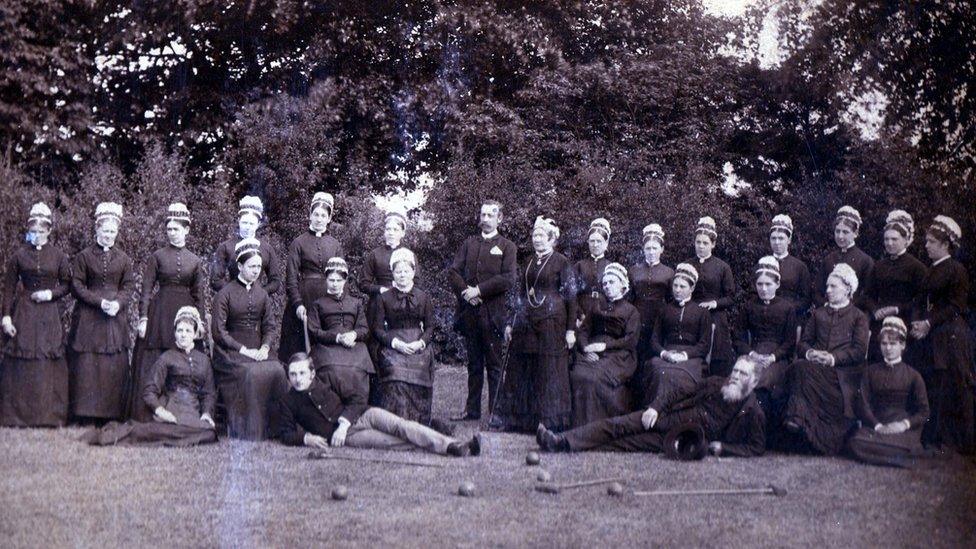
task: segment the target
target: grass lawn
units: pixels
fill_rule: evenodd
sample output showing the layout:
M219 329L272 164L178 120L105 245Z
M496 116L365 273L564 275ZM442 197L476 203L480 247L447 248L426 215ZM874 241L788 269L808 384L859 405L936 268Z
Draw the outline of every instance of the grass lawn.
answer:
M81 428L53 430L0 430L0 547L224 546L229 547L300 546L594 546L609 542L622 546L705 546L727 541L735 546L972 546L976 529L976 467L960 458L942 461L931 469L912 471L872 467L841 459L774 455L755 459L712 458L685 465L647 454L544 454L542 464L558 482L619 475L630 489L761 487L771 482L789 489L785 497L752 496L734 497L611 498L602 486L549 495L533 491L538 468L524 465L524 454L536 445L530 436L487 433L482 458L453 459L430 455L341 449L343 454L431 461L447 465L440 469L342 461L310 461L306 449L227 440L214 445L188 449L91 448L75 441ZM442 368L437 375L434 412L444 417L461 409L465 374L460 368ZM477 491L472 499L454 495L462 480L473 480ZM331 500L330 491L339 483L350 487L350 498L342 503Z

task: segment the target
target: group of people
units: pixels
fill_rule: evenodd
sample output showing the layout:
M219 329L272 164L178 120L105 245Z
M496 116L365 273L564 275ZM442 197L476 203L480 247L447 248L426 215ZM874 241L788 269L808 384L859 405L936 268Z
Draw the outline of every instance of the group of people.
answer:
M875 262L855 245L862 221L855 208L841 207L834 222L835 249L812 269L788 252L794 229L790 217L777 214L768 229L771 254L758 260L748 298L741 299L729 264L713 255L720 234L713 218L701 217L695 229L694 257L671 268L662 263L666 234L657 223L643 228L643 261L629 268L607 258L612 232L608 219L593 219L586 236L590 256L575 262L555 250L561 231L553 219L537 217L530 236L534 253L518 262L516 245L498 232L504 214L500 203L486 200L479 211L480 234L466 238L447 271L458 304L454 323L466 342L468 383L465 410L454 421L481 420L486 373L490 429L535 433L542 450L563 451L595 448L663 451L677 432L693 424L717 455L755 455L776 444L834 455L847 449L866 462L904 465L922 454L922 442L973 451L973 355L965 320L969 274L952 256L963 236L955 220L938 215L924 233L929 267L906 251L916 235L913 218L901 210L890 212L884 230L885 257ZM479 455L481 439L454 440L453 424L432 416L434 307L429 295L414 284L418 260L402 243L408 225L405 211L392 210L384 218L383 244L366 255L358 285L365 299L351 295L343 246L327 232L335 209L332 195L319 192L308 205L309 228L289 244L282 281L278 253L256 234L265 217L261 199L249 195L240 201L237 235L219 246L209 264L184 247L192 219L186 204L170 204L166 214L166 246L154 252L144 265L135 348L130 351L128 307L136 291L135 265L115 243L123 218L122 205L102 202L95 210L95 242L71 258L48 241L55 222L47 205L36 203L28 213L27 242L9 257L3 296L4 355L0 376L0 424L7 426L59 426L71 419L96 426L84 436L87 442L183 445L214 441L221 418L231 437L313 446L416 447L447 455ZM77 298L66 346L63 342L60 302L70 292ZM271 297L284 290L286 306L281 322L272 312ZM203 320L208 288L214 292L210 326Z

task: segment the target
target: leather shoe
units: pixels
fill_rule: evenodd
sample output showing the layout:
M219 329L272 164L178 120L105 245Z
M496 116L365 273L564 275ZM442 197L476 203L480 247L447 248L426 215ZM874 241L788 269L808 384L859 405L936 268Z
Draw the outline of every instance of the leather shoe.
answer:
M481 433L477 433L468 441L467 445L471 456L479 456L481 453Z
M560 435L556 434L544 427L541 423L537 428L536 435L536 439L542 452L558 452L567 451L568 449L565 439Z
M447 446L446 453L451 456L456 457L467 457L470 453L470 448L468 443L452 442Z
M451 437L455 434L456 428L453 424L438 418L432 418L429 425L432 429L446 436Z
M480 415L476 415L471 413L465 413L461 415L451 418L451 421L480 421Z

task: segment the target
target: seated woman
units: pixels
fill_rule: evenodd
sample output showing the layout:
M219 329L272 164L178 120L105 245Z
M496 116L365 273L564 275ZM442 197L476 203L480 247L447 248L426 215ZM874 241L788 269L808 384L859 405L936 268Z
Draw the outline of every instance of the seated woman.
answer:
M908 330L904 322L898 317L890 316L884 319L879 338L883 362L872 364L866 368L861 381L861 404L859 412L864 425L849 439L849 449L856 459L872 464L908 467L916 465L916 460L924 454L921 442L922 427L929 417L929 406L924 383L920 374L901 360L906 347Z
M398 248L391 253L389 262L393 275L391 289L376 296L378 303L374 310L373 334L380 346L378 351L379 367L379 385L377 389L379 406L403 418L426 425L431 423L434 370L433 352L429 345L434 329L433 304L427 293L414 286L414 280L416 260L413 252L405 248Z
M334 371L360 391L365 398L369 392L369 375L376 373L365 343L368 332L365 309L361 300L348 294L345 289L349 271L345 259L334 257L328 260L325 270L326 276L326 295L314 302L308 317L308 330L312 348L312 356L317 375L321 376L328 371Z
M203 332L203 323L196 308L185 305L177 311L175 319L175 349L166 350L156 361L141 396L146 405L154 411L153 422L129 421L125 423L112 422L99 429L90 430L82 436L82 440L92 445L107 445L186 446L216 442L217 437L212 416L216 396L211 364L207 356L194 347L194 340L200 338Z
M214 298L213 329L215 340L215 379L227 412L228 429L230 437L254 440L260 440L273 435L277 429L277 397L287 390L287 379L280 363L268 356L275 333L271 302L267 293L258 282L262 269L261 243L257 239L245 238L236 244L238 277L226 284Z
M854 270L845 263L835 265L826 283L827 306L817 308L807 321L799 347L799 353L803 358L792 363L788 375L789 398L784 413L784 425L786 429L798 435L816 451L826 455L836 455L843 447L845 439L852 425L850 407L855 389L847 379L856 375L861 364L865 359L869 330L867 316L851 303L858 286L858 278Z
M579 351L570 377L572 390L573 424L577 426L596 420L623 414L631 410L631 397L626 385L636 369L636 349L640 328L640 315L636 308L624 298L629 288L629 281L626 268L618 263L611 263L605 268L602 278L602 283L606 301L596 301L584 318L579 333Z
M640 395L640 406L644 407L660 396L671 400L694 390L701 380L705 369L704 361L709 349L712 322L709 310L697 306L691 299L699 275L693 265L682 263L677 266L671 285L673 301L666 304L654 325L651 341L652 357L646 367L650 372L649 382Z
M772 402L785 397L785 379L787 370L795 349L796 329L796 309L794 301L777 296L781 281L779 261L773 255L761 258L755 270L755 281L756 294L741 308L735 342L736 353L740 355L748 355L760 365L761 375L756 391L757 397L766 414L767 420L771 419Z
M531 236L535 253L526 260L524 276L519 282L513 326L506 328L506 339L510 339L509 361L490 427L510 431L531 432L540 422L559 432L571 426L571 399L569 365L570 350L576 341L577 298L571 264L564 255L553 249L561 233L553 220L540 216L536 219Z

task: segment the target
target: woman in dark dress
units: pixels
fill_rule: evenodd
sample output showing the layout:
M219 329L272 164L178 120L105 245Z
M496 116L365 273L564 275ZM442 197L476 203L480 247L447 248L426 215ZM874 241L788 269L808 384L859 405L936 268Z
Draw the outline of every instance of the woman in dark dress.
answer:
M340 242L326 232L333 215L334 199L330 193L319 192L314 195L310 206L309 221L309 230L295 238L289 246L286 267L287 306L283 315L281 340L278 355L279 359L285 364L293 353L307 351L305 334L308 310L315 301L326 295L325 268L331 257L340 257L344 254Z
M570 389L569 353L576 341L576 328L575 324L577 303L572 268L567 257L553 250L561 232L553 220L539 216L535 222L531 237L535 254L527 260L520 277L513 326L506 329L506 339L510 340L509 358L492 426L508 431L531 432L541 422L557 431L569 428L572 420L572 405Z
M185 248L186 240L190 227L190 213L183 203L175 203L168 206L166 229L168 245L155 251L148 259L144 271L140 304L140 318L137 328L136 350L133 354L133 377L130 390L128 416L137 421L149 421L152 417L152 410L146 406L142 396L143 390L151 375L153 366L162 353L174 347L175 341L171 328L177 311L186 306L192 306L203 312L206 298L206 277L202 259Z
M227 412L228 434L234 438L261 440L277 433L277 399L289 386L283 369L279 362L269 357L269 351L276 335L270 299L259 282L263 260L260 252L261 242L252 238L245 238L236 245L238 268L237 278L227 284L214 298L213 331L215 342L215 380Z
M780 264L774 256L762 257L755 269L755 295L740 308L735 341L737 355L747 355L760 366L760 378L755 392L769 423L778 416L772 403L781 401L786 395L785 379L788 367L793 358L796 341L796 309L793 301L780 297L777 292L780 287Z
M866 356L869 330L867 316L850 302L858 286L858 277L850 266L842 263L836 266L828 278L826 287L827 305L816 309L807 321L798 350L802 358L791 365L788 375L789 399L786 405L783 421L787 430L800 436L813 450L826 455L836 455L843 447L845 439L853 424L853 400L858 386L854 381L859 375Z
M29 211L27 242L9 256L5 277L1 322L6 341L0 371L0 425L14 427L62 426L66 423L68 414L68 371L63 343L60 302L70 289L70 263L66 254L49 242L53 221L50 209L43 203L35 203Z
M82 436L82 440L92 445L134 445L183 447L218 441L212 416L216 397L210 359L195 347L194 341L203 335L203 322L197 309L187 305L175 313L174 347L161 354L154 365L140 396L153 414L150 421L144 422L131 420L124 423L111 422L100 429L91 430Z
M279 257L276 251L263 239L257 237L257 232L264 218L264 208L261 199L255 196L245 196L239 202L239 215L237 236L224 241L216 249L210 265L211 289L215 293L221 290L224 285L237 279L238 273L238 264L236 260L235 247L240 240L247 238L256 238L261 242L260 253L263 261L261 286L272 297L283 288Z
M618 263L610 263L604 270L602 280L605 300L598 302L586 315L579 330L579 349L570 377L573 407L573 426L579 426L600 419L624 414L631 410L631 396L627 384L636 369L636 350L640 329L640 315L636 308L624 298L629 288L629 281L626 268Z
M951 255L958 250L962 236L961 227L951 218L941 215L936 217L926 234L925 248L929 257L933 262L922 285L919 302L914 309L915 319L912 323L911 335L919 340L928 340L929 367L921 369L926 382L931 408L931 420L925 431L925 441L932 445L948 445L968 455L976 451L974 440L974 396L973 351L966 321L969 276L964 266Z
M608 248L611 229L609 221L604 218L597 218L591 222L587 235L587 243L590 257L577 261L573 266L574 282L577 293L577 327L590 309L597 304L605 304L606 299L602 287L602 277L606 267L610 262L605 256Z
M798 319L805 318L811 303L811 275L808 267L803 261L790 254L789 250L794 230L792 219L788 215L778 214L773 218L770 229L769 236L770 245L773 257L778 261L781 282L776 294L781 298L788 300L793 304Z
M634 383L641 388L648 380L650 372L644 369L644 365L648 364L652 355L651 338L656 319L664 308L675 270L659 262L664 250L664 231L659 224L648 224L642 231L644 260L631 268L629 272L631 281L631 299L641 314L641 334L638 346L638 372L635 376Z
M884 239L885 257L874 263L871 279L865 293L865 310L871 322L872 341L868 354L873 363L881 360L880 347L877 343L882 323L885 318L893 316L904 318L911 318L913 304L917 299L927 272L925 265L906 250L914 240L914 223L912 218L907 212L896 210L888 214L884 231ZM912 353L910 348L908 355L909 363L916 363L916 355Z
M734 359L734 355L728 318L728 311L734 304L736 289L731 268L726 262L711 255L716 245L718 233L714 219L706 216L699 219L695 233L695 247L696 259L688 262L695 265L698 272L698 281L694 289L693 299L700 307L709 311L714 328L714 334L709 365L709 371L711 375L727 376L731 371Z
M825 305L826 297L824 292L828 276L837 264L844 263L852 268L860 282L860 291L854 295L852 301L854 305L864 310L864 288L869 282L874 263L870 256L856 246L856 241L862 221L860 214L857 210L850 206L845 205L838 209L834 222L834 240L837 247L827 254L819 266L814 282L812 307L821 307Z
M434 370L433 350L430 344L434 329L434 313L433 304L428 294L414 285L416 259L413 252L405 248L398 248L391 254L390 263L393 278L390 289L378 296L372 327L373 335L380 346L378 352L378 405L400 417L426 425L431 425Z
M895 316L889 316L884 319L879 338L883 361L867 367L861 380L859 413L864 426L855 433L848 442L849 448L856 459L873 464L906 467L913 467L925 453L921 444L922 427L928 419L929 409L925 386L920 374L902 361L902 355L906 347L907 327L901 319Z
M695 304L692 297L698 278L697 270L690 264L682 263L676 266L671 286L673 300L667 303L655 323L651 339L651 357L646 367L651 373L647 384L639 395L640 406L645 407L658 398L670 402L693 392L705 373L705 359L709 350L712 322L709 311Z
M122 206L114 203L100 203L96 209L96 243L75 255L72 271L72 288L77 301L74 311L70 339L71 351L69 355L71 414L76 417L98 422L120 418L125 414L124 404L129 362L129 324L127 308L134 295L135 283L133 264L129 256L115 245L123 215Z
M364 307L361 300L350 295L346 290L348 267L344 259L336 257L329 260L325 270L327 294L314 303L308 317L308 326L312 349L312 358L318 375L322 376L329 371L333 371L355 388L365 401L369 393L369 376L376 373L365 344L368 331Z

